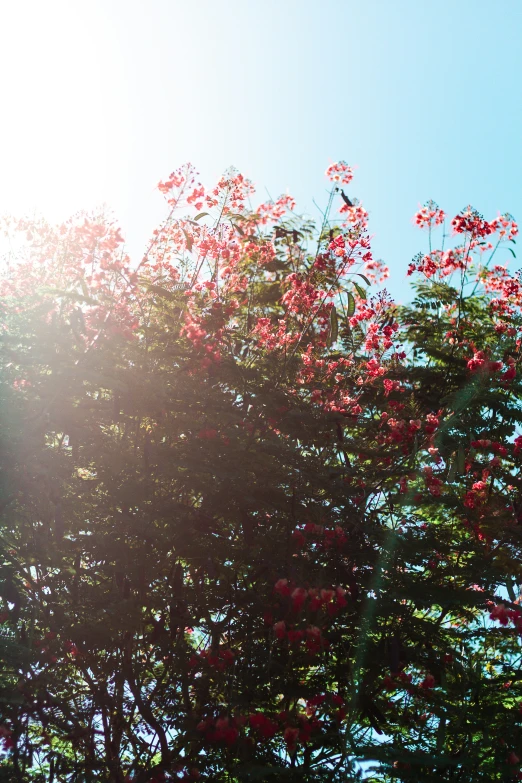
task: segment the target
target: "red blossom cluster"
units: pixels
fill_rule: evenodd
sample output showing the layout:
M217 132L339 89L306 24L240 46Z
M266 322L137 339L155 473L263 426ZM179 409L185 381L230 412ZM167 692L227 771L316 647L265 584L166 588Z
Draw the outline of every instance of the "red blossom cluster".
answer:
M252 333L256 335L260 345L270 351L290 346L298 341L301 336L299 332L289 332L287 328L287 320L283 318L279 319L275 329L271 319L265 317L257 318L257 322Z
M173 207L181 206L183 197L185 196L186 204L194 207L199 210L202 208L205 191L201 183L196 181L197 172L193 166L189 163L172 172L167 180L161 181L158 185L158 190L166 196L168 196L167 201Z
M239 173L231 169L220 180L217 185L205 198L206 204L208 208L219 207L223 215L234 213L240 212L245 209L245 203L248 197L254 193L255 189L251 181Z
M263 203L257 208L257 212L261 216L260 223L264 225L270 222L276 222L282 218L287 211L294 211L297 202L289 195L282 195L277 200Z
M503 363L500 361L489 361L484 350L475 350L472 359L468 360L467 365L468 369L472 372L478 372L478 371L490 373L495 373L499 371L503 368Z
M313 546L322 549L327 550L331 548L342 549L349 539L346 534L340 526L333 528L326 528L322 525L309 522L293 531L292 538L296 547L303 548L306 546Z
M349 206L347 204L343 204L338 211L345 216L345 221L344 225L349 226L355 226L365 230L368 226L368 211L360 204Z
M267 714L263 712L253 712L249 715L221 716L216 718L210 717L199 722L197 729L204 737L206 742L213 744L221 744L230 747L240 743L250 746L255 743L265 743L280 735L289 753L293 753L298 744L305 745L310 741L313 733L320 731L323 727L323 722L316 717L316 710L321 702L320 696L316 704L310 699L306 712L291 713L285 710L272 714ZM345 717L341 706L345 702L338 696L336 701L332 701L338 707L336 715L337 720L341 720Z
M285 278L285 283L288 288L281 300L288 313L295 313L309 312L313 310L318 311L317 302L323 298L324 294L309 281L299 274L292 273Z
M14 745L14 741L12 735L13 731L9 727L4 724L0 724L0 739L1 739L4 751L7 752L11 750Z
M430 466L424 466L424 479L427 487L430 494L436 496L440 496L442 492L443 480L433 474L433 468Z
M485 438L480 439L471 441L471 447L475 449L480 449L492 451L500 456L505 457L508 455L508 449L504 445L497 441L492 441Z
M478 252L481 256L488 251L494 251L502 242L513 241L518 232L518 226L510 215L502 215L489 222L484 220L475 209L468 207L451 220L455 235L465 234L465 244L444 250L432 249L427 255L419 254L408 267L408 276L419 271L428 278L438 277L443 278L451 276L455 272L470 272L473 262L473 253ZM518 280L507 274L505 267L497 266L492 269L486 264L477 270L477 280L481 281L487 291L499 290L511 297L519 292ZM414 217L415 223L422 228L432 228L443 222L446 214L432 202L428 202ZM497 245L494 247L492 240L485 241L485 237L493 236L497 234ZM509 301L503 305L509 312Z
M202 733L206 741L210 743L224 744L228 746L234 745L238 740L240 729L247 720L242 715L236 718L225 716L215 718L208 718L200 721L197 727L198 732Z
M437 275L441 278L448 277L457 271L461 272L467 270L470 266L472 261L472 257L469 246L463 247L450 248L444 251L435 249L426 255L419 254L408 267L407 275L411 275L415 272L422 272L427 278L431 278Z
M434 201L430 200L424 206L420 208L414 216L414 222L418 227L423 228L431 229L443 223L446 216L445 212L441 209L438 206Z
M325 172L326 177L333 182L339 182L343 184L349 184L353 178L353 169L344 161L339 161L330 165Z
M331 618L335 617L347 604L346 595L347 591L341 585L333 588L308 588L292 585L286 577L277 581L274 587L274 591L283 601L283 607L287 607L287 619L279 620L273 624L273 632L276 639L280 641L287 640L291 646L298 647L304 642L309 654L315 654L328 647L328 640L323 636L322 629L312 623L299 628L295 628L295 622L289 622L288 617L295 616L305 613L310 619L316 617L317 613L321 611ZM266 620L273 620L271 613L266 616Z
M487 501L487 483L482 480L473 483L472 488L466 492L463 503L467 508L474 509L480 505L484 505Z
M441 410L438 415L432 414L427 414L424 421L420 419L404 419L400 418L396 415L390 416L386 410L381 415L380 420L382 433L378 439L382 444L389 443L404 444L405 454L416 436L423 434L427 440L426 448L430 447L434 436L440 424ZM394 406L397 412L400 408L397 404Z
M466 233L475 238L482 238L494 232L496 227L493 223L489 223L474 209L470 205L466 209L452 219L451 224L455 233Z
M506 607L503 603L495 604L488 602L490 609L489 618L500 623L503 626L508 626L510 622L511 622L518 633L522 634L522 611L519 607L515 608Z
M192 668L196 668L205 665L217 671L223 672L227 668L233 665L236 655L234 651L229 648L221 647L200 651L190 659L189 664Z
M430 673L425 674L422 680L418 680L414 683L412 674L402 671L394 675L387 675L383 678L382 685L383 689L388 691L405 690L411 695L422 696L422 691L428 691L436 687L436 678Z

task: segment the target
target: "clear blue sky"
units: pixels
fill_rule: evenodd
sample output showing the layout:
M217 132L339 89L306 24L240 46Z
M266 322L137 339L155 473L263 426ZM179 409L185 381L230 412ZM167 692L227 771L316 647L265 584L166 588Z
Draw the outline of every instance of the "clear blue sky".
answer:
M0 132L0 209L15 211L35 207L53 217L105 201L113 206L133 251L138 254L163 212L163 202L153 185L181 163L191 159L208 185L231 163L259 184L260 199L289 190L303 209L314 215L313 199L325 203L324 171L328 163L341 158L358 167L349 193L360 198L370 213L375 253L392 267L390 290L400 299L405 297L404 274L412 255L425 247L423 235L408 222L419 204L432 197L450 214L471 203L488 218L508 210L522 221L522 110L522 1L408 0L242 0L94 0L17 1L0 9L0 65L3 75L3 127Z

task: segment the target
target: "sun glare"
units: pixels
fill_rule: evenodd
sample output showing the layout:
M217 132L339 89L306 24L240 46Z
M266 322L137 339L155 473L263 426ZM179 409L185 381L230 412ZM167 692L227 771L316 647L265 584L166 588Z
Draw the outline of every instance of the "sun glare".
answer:
M47 1L3 3L0 16L0 66L3 77L2 92L2 122L0 128L0 212L25 213L36 210L51 218L60 219L85 206L119 202L119 193L125 187L123 163L126 157L125 114L127 99L124 75L116 37L112 35L101 4Z

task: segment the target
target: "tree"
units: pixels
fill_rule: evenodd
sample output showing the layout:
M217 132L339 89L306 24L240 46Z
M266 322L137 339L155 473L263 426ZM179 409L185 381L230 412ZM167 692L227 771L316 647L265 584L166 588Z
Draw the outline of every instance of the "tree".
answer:
M104 215L83 215L55 228L42 221L4 221L15 258L2 282L3 329L2 370L3 415L2 588L4 637L25 650L15 669L6 667L1 730L7 745L3 769L5 780L63 781L188 780L239 781L406 780L509 780L519 775L520 554L519 404L520 280L483 259L510 247L518 229L510 215L488 222L468 207L452 221L457 247L420 256L411 265L416 295L410 307L397 307L384 292L370 297L371 284L386 277L386 267L372 258L364 207L344 192L353 175L343 162L328 168L332 191L320 228L295 214L290 196L247 209L252 183L232 170L208 193L187 166L160 184L170 210L140 263L132 265L117 227ZM432 235L446 216L431 202L415 218Z

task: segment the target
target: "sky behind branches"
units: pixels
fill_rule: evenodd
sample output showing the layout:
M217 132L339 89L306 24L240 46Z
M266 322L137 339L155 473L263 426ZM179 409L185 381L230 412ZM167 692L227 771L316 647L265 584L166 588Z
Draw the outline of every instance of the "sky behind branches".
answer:
M195 164L204 183L210 185L232 164L257 183L259 202L288 190L311 217L320 217L312 199L324 207L327 197L324 170L330 162L343 158L357 169L348 194L359 198L369 211L374 253L392 268L391 293L404 301L406 267L414 253L427 247L425 237L409 222L418 205L432 197L451 215L470 203L488 218L507 210L522 222L522 47L522 1L490 1L348 0L223 0L220 4L207 0L59 0L6 2L0 3L0 63L3 80L0 137L0 210L19 214L36 209L55 220L106 201L120 220L132 254L138 258L166 208L154 185L188 159Z

